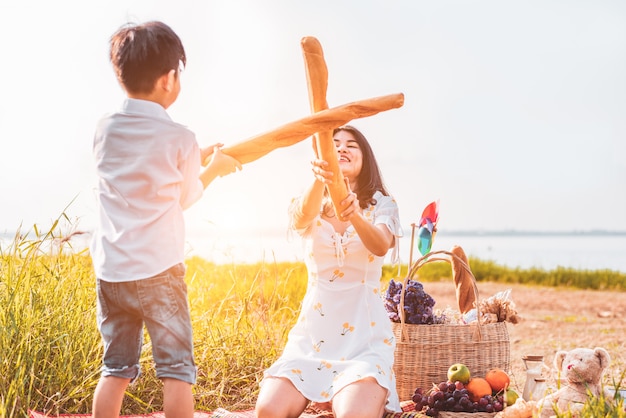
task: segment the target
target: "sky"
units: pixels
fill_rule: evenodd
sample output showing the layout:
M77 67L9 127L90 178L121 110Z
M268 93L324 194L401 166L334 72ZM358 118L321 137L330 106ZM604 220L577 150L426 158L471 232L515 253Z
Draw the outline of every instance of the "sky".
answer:
M64 212L78 230L91 230L95 223L94 166L91 147L96 122L103 114L117 110L124 98L108 60L108 40L112 33L127 21L162 20L179 33L189 58L178 101L167 110L173 119L194 131L201 147L218 142L231 145L310 114L300 39L314 35L321 42L329 74L327 99L330 107L377 96L403 92L405 106L352 122L371 142L387 186L398 202L403 226L419 221L422 209L431 201L440 201L439 230L516 230L521 231L626 230L626 3L619 0L462 1L276 0L164 1L160 0L87 2L77 0L43 1L6 1L0 2L0 37L2 44L0 126L0 232L48 226ZM312 180L309 162L313 155L310 138L288 148L280 149L211 184L200 201L185 213L189 235L228 233L250 234L286 229L289 200L303 191Z

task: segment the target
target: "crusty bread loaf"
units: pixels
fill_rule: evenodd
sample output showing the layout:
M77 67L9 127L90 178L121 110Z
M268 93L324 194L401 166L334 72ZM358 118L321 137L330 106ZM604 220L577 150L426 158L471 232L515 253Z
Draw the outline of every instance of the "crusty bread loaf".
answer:
M222 151L238 160L242 164L250 163L262 157L276 149L293 145L313 135L317 132L331 130L347 123L352 120L374 115L380 112L401 107L404 101L403 93L397 93L353 102L318 112L286 124L267 132L252 137L230 146L223 147Z
M450 252L457 257L452 256L451 258L452 274L456 290L456 294L459 310L462 313L466 313L475 307L476 298L475 289L475 284L468 269L469 269L469 263L466 255L462 247L454 245L450 251Z
M328 73L321 45L317 39L313 37L305 37L301 41L306 73L311 112L314 113L328 109L327 99L326 99L328 80ZM347 197L349 192L339 165L337 153L334 143L332 130L318 131L315 135L315 148L318 158L324 160L328 163L328 170L333 173L332 183L325 185L332 200L335 211L337 217L342 220L341 214L345 208L341 205L341 201Z
M222 151L238 160L242 164L252 162L278 148L290 146L307 138L317 133L316 138L316 143L319 156L331 164L331 169L336 175L329 190L333 203L343 200L347 195L347 189L338 166L337 157L332 136L332 130L353 120L374 115L380 112L401 107L404 103L404 95L400 93L377 97L353 102L329 109L326 100L328 74L321 46L318 40L313 37L304 37L301 42L305 63L312 115L303 118L286 124L268 132L258 135L233 145L224 147Z
M304 37L301 41L301 48L303 53L311 112L315 113L328 108L327 99L328 73L321 45L317 39L313 37Z

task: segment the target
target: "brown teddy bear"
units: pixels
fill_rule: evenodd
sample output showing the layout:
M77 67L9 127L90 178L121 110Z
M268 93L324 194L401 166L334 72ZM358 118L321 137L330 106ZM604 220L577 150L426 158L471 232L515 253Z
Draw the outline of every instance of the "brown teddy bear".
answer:
M540 418L554 417L556 409L561 413L571 411L573 418L578 416L589 396L599 396L604 393L602 386L602 376L610 361L609 353L603 348L598 347L593 349L585 348L576 348L570 351L558 351L554 359L554 364L560 375L561 387L556 392L549 394L537 402L540 412Z

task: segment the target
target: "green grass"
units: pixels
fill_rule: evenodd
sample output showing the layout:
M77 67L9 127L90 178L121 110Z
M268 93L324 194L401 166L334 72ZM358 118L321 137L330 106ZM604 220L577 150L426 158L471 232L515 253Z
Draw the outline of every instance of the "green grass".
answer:
M42 233L35 228L26 236L17 233L13 242L0 253L0 417L26 417L29 408L51 414L89 413L94 389L99 377L101 346L95 320L95 280L89 255L86 251L74 251L56 222L49 231ZM242 409L254 404L262 371L272 363L284 346L288 331L296 319L307 281L306 269L302 263L273 263L217 265L197 257L187 260L187 279L194 331L196 361L198 366L198 381L194 388L197 410L211 411L219 407ZM472 269L479 280L626 291L626 275L608 271L553 271L506 269L493 263L471 259ZM128 389L122 413L146 413L162 410L161 385L155 375L151 362L150 343L147 337L141 360L142 376ZM420 269L420 281L449 279L450 267L445 263L432 263ZM385 266L381 286L398 275L397 267ZM406 274L407 266L402 266L402 274ZM596 416L625 416L605 414Z

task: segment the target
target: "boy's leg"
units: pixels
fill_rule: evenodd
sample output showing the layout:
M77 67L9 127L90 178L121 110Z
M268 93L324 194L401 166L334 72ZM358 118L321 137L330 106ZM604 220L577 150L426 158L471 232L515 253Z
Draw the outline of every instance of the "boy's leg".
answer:
M101 377L95 390L92 408L92 414L94 418L117 418L119 415L126 388L130 382L131 379L122 378L113 376L107 376L105 377Z
M134 282L111 283L97 279L97 316L98 328L102 336L104 348L102 373L94 394L94 399L92 404L94 417L118 417L120 412L125 390L131 381L139 375L139 361L142 343L143 322L139 316L128 313L136 309L132 306L137 304L135 287Z
M177 379L169 378L163 378L164 389L163 390L164 400L163 407L166 418L191 418L194 413L194 402L191 384Z
M187 289L184 279L185 270L184 265L177 265L160 274L138 284L141 303L143 307L143 316L152 344L153 357L156 364L156 376L164 382L164 403L163 407L166 417L192 417L194 410L194 401L192 391L192 386L196 380L196 369L193 350L192 327L187 298Z

